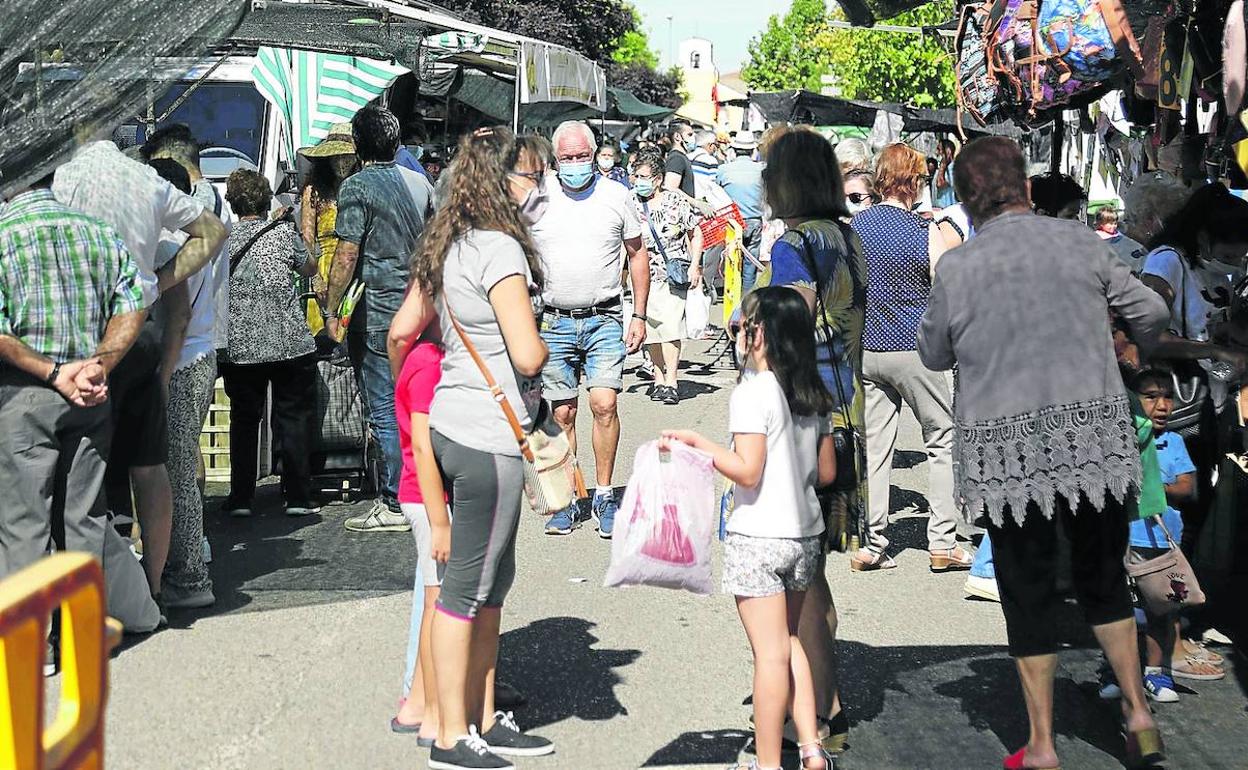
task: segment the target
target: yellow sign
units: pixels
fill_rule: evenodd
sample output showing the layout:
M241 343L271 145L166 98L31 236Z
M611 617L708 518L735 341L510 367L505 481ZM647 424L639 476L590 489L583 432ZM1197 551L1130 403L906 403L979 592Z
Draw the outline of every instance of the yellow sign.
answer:
M734 314L742 299L742 252L741 229L733 222L729 222L725 239L723 256L724 272L723 317L725 328L729 327Z

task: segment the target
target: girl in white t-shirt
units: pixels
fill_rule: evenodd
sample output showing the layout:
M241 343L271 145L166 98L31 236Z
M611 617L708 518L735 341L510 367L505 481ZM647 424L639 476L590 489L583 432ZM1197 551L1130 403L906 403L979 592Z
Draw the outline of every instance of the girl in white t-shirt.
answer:
M680 441L712 455L716 469L736 485L735 509L727 523L723 590L733 594L754 655L754 703L756 759L750 768L780 768L782 735L790 694L803 765L806 770L831 770L831 758L823 751L818 738L813 685L809 664L797 637L799 613L818 563L824 526L815 486L830 484L836 477L835 452L827 418L833 402L816 368L815 333L811 313L799 292L787 287L765 287L748 294L744 304L742 329L737 338L738 358L747 368L731 397L729 415L732 448L721 447L693 431L664 431L663 442Z

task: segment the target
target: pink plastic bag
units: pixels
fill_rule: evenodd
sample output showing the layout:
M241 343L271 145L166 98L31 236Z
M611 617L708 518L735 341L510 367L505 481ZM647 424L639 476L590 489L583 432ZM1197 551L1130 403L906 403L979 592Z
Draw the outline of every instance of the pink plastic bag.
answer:
M711 456L675 442L670 453L661 453L656 440L640 446L635 456L633 472L622 499L613 534L611 561L604 582L604 586L645 585L688 590L701 595L714 591L710 557L714 525L714 474Z

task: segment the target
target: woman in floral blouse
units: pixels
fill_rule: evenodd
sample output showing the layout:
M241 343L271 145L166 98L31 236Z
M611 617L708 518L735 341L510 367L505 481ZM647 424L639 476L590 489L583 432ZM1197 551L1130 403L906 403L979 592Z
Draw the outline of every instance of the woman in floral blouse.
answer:
M687 197L676 192L659 189L664 167L662 157L657 150L645 149L636 154L632 168L634 203L651 260L650 271L651 284L647 312L647 353L655 368L654 384L650 392L651 399L671 406L679 403L677 382L682 342L685 335L685 303L688 290L701 291L702 234L698 226L698 216Z

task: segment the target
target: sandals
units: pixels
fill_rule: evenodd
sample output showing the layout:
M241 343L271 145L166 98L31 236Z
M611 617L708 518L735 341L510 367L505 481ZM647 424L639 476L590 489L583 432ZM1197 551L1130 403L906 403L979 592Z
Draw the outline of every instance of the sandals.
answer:
M893 569L898 566L893 559L882 552L869 548L862 548L850 559L850 567L852 571L872 571Z
M1128 768L1138 768L1149 767L1165 761L1164 746L1159 730L1155 727L1135 732L1128 732L1126 736L1126 763Z
M1003 760L1003 766L1004 770L1061 770L1059 765L1049 768L1030 768L1024 764L1025 758L1026 746Z
M1171 671L1172 676L1184 679L1200 681L1209 681L1220 680L1226 676L1226 672L1222 669L1208 660L1188 654L1182 661L1172 660Z
M801 767L805 770L835 770L833 757L828 753L818 741L806 744L799 744L799 752ZM816 759L822 760L822 767L808 765L807 760Z
M1210 664L1216 666L1222 666L1225 662L1224 656L1207 648L1204 643L1188 639L1182 639L1182 646L1188 656L1201 659Z
M932 573L954 570L969 570L973 560L973 555L958 545L953 548L929 551L930 563L930 569Z

